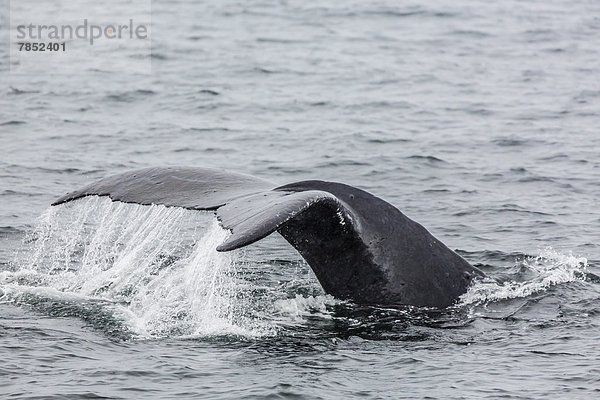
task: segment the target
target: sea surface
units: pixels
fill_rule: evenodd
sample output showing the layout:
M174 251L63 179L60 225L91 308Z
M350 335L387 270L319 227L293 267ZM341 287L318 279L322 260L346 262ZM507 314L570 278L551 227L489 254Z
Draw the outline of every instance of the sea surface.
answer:
M103 69L100 59L111 55L91 47L92 63L47 64L42 60L24 69L0 47L0 399L349 399L600 399L600 23L600 2L586 0L478 1L214 1L152 1L152 52L118 45L112 55L151 66L150 72L128 67L127 61L117 70ZM327 296L302 258L277 234L240 251L218 254L213 249L227 237L212 214L171 208L114 203L105 198L91 197L54 208L49 206L58 196L104 176L146 166L210 166L252 174L282 184L308 179L336 180L365 189L391 202L488 275L448 310L362 307ZM60 0L41 2L31 12L38 16L61 16ZM82 14L99 8L97 1L69 2L69 8ZM122 16L136 13L135 2L120 2Z

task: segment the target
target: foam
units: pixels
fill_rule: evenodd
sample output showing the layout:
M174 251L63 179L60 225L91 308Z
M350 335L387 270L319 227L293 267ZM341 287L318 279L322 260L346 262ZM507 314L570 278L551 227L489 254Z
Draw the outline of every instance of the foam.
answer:
M461 296L459 305L478 304L509 299L526 297L536 293L544 291L553 286L584 279L587 268L587 258L577 257L570 253L561 253L551 248L545 248L539 252L538 256L523 260L523 266L533 274L532 278L522 282L518 282L513 280L500 283L493 279L486 278L473 284L465 294Z

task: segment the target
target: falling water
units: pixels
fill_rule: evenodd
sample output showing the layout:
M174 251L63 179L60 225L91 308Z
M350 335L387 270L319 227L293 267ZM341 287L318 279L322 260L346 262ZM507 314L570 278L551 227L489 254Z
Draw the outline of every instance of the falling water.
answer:
M18 299L27 296L59 297L65 300L77 297L84 304L91 301L102 301L125 322L129 330L142 337L217 335L263 336L276 333L276 327L264 318L260 318L260 297L253 293L253 283L239 276L238 269L245 268L239 252L219 253L214 249L227 238L228 232L221 228L212 214L154 205L143 206L112 202L105 198L93 197L64 206L52 207L42 215L36 228L27 238L25 247L17 256L14 273L3 273L3 296ZM266 293L261 296L277 295Z

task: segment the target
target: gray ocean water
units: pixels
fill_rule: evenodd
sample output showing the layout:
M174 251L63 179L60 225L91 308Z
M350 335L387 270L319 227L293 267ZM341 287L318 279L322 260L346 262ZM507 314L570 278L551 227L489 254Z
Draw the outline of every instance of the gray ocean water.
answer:
M151 73L130 71L126 62L118 72L66 64L59 68L18 69L4 53L0 63L0 397L20 399L81 398L324 399L347 398L592 399L600 397L600 167L600 2L583 0L481 1L234 1L152 1L152 54L125 49L118 56L151 63ZM307 265L281 237L270 237L240 252L218 254L213 250L226 236L209 213L121 204L94 197L50 209L49 204L65 192L109 174L154 165L209 166L253 174L282 184L307 179L335 180L355 185L388 200L490 276L489 280L475 284L456 306L445 310L360 307L325 295ZM61 13L50 0L35 9L39 15ZM70 5L83 13L96 2L85 0Z

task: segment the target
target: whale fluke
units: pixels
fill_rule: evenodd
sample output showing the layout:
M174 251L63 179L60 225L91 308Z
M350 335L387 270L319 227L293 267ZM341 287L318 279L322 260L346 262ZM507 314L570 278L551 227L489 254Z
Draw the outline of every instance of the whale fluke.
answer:
M267 181L246 175L205 168L173 168L148 168L124 173L104 178L60 198L52 205L56 205L90 195L109 196L112 200L147 205L152 204L215 211L222 226L231 231L231 235L218 247L217 251L229 251L252 244L274 232L280 233L306 260L326 292L338 298L351 300L360 304L405 305L443 307L453 304L467 289L473 279L484 274L433 236L423 227L383 200L363 190L340 183L313 180L293 183L279 187Z

